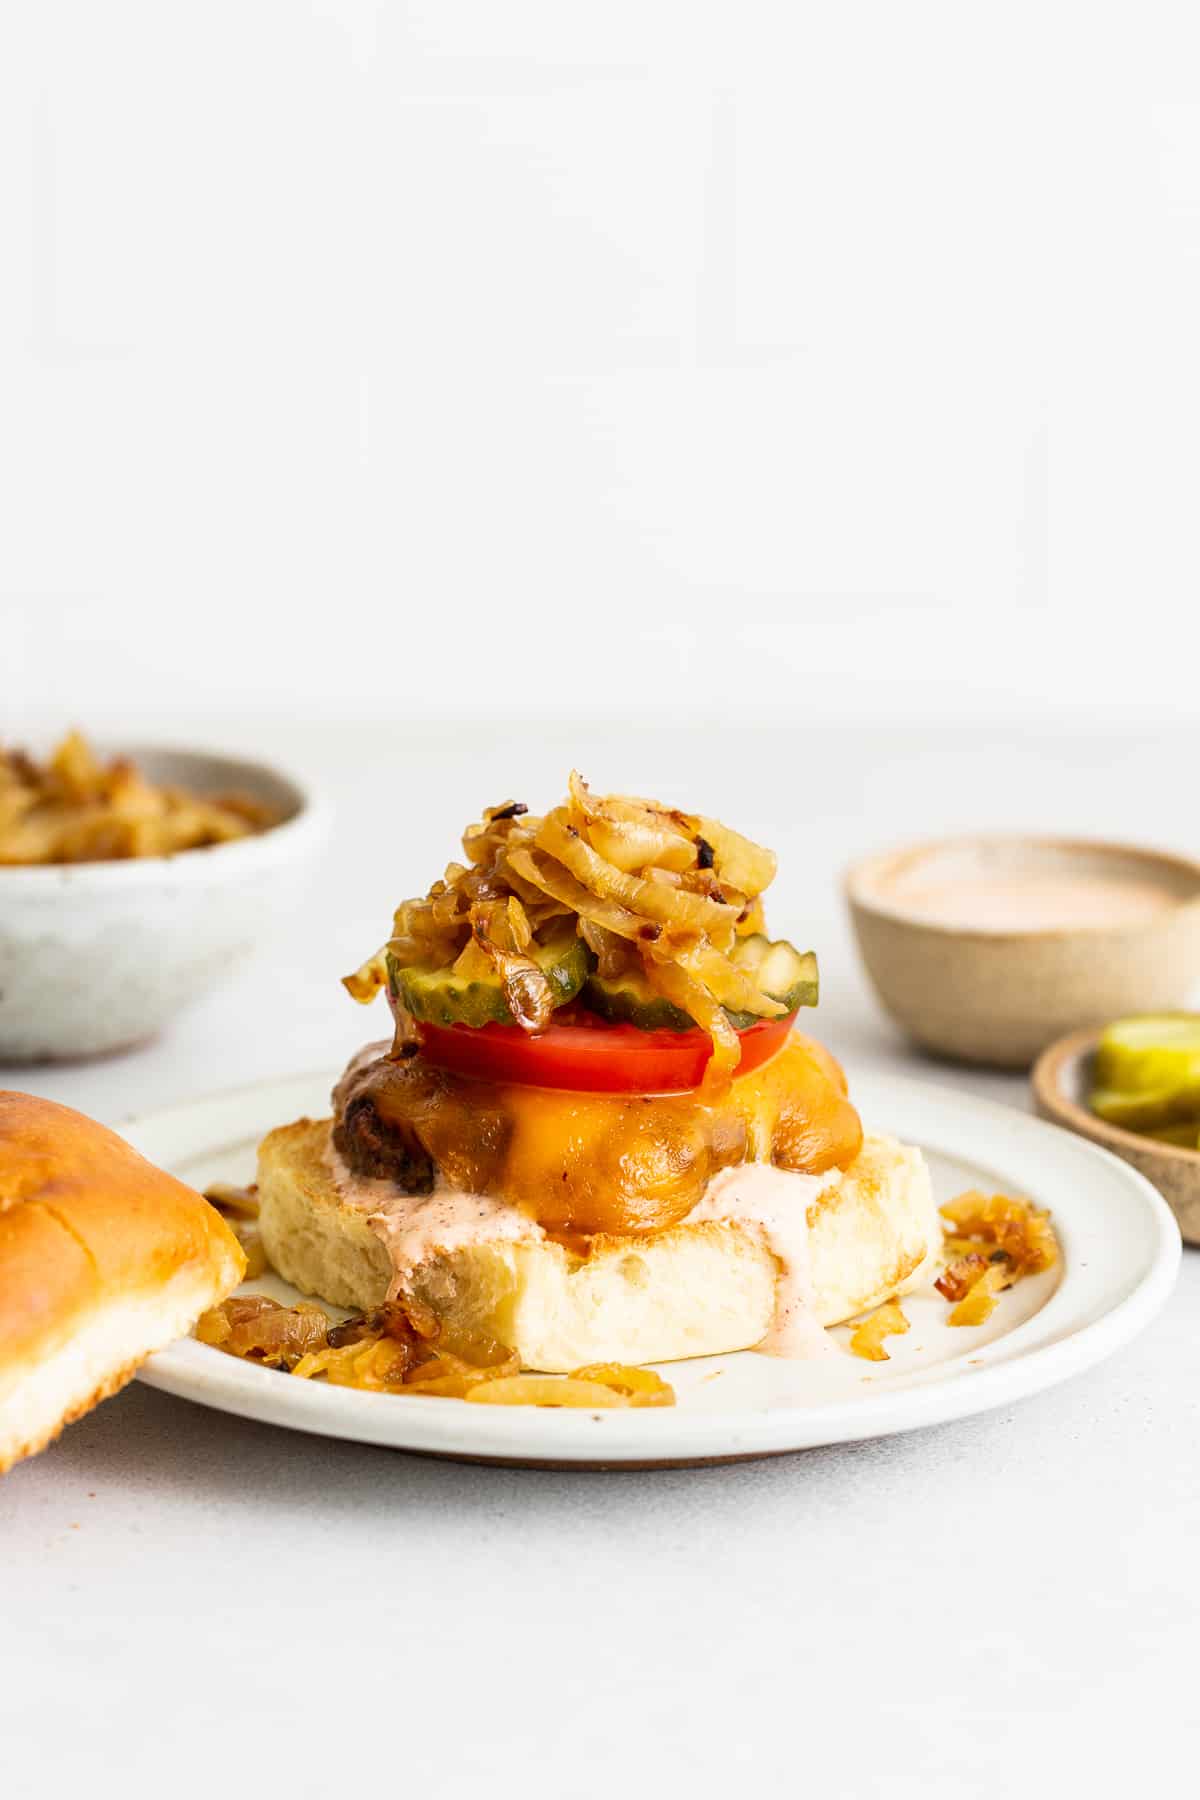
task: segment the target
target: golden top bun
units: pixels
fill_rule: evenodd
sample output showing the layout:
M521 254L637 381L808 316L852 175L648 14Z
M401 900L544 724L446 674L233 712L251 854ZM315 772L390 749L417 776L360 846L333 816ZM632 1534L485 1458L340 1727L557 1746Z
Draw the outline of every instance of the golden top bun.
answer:
M220 1216L197 1193L146 1161L115 1133L74 1110L27 1094L0 1090L0 1472L45 1446L63 1426L124 1384L148 1355L188 1330L200 1312L228 1294L241 1279L246 1265L238 1242Z

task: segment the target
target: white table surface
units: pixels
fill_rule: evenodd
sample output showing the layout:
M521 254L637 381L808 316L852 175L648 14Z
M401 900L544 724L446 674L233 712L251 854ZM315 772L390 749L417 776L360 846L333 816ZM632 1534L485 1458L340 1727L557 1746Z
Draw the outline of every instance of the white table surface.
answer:
M0 1484L0 1794L416 1794L556 1796L765 1793L904 1797L1186 1790L1200 1745L1200 1256L1190 1252L1169 1308L1138 1342L1098 1370L1012 1409L903 1437L734 1467L645 1474L550 1474L467 1467L302 1436L209 1412L134 1384ZM774 926L820 949L824 995L818 1030L851 1067L912 1071L1024 1106L1024 1079L946 1069L913 1056L878 1014L855 965L835 875L853 851L955 826L1029 826L1187 846L1188 796L1200 739L734 732L712 720L687 733L496 726L485 731L218 727L178 734L260 751L321 778L337 807L336 837L307 897L239 978L142 1052L81 1067L5 1069L1 1078L111 1120L249 1080L337 1065L376 1027L343 996L336 979L382 939L391 906L452 854L455 822L509 794L545 804L576 760L596 786L639 786L722 813L782 851Z

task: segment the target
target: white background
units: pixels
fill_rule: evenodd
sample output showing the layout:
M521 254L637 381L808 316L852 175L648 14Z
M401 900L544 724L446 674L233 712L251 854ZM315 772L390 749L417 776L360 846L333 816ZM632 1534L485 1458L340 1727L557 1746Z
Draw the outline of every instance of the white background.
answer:
M381 940L394 901L437 873L466 817L507 791L544 805L575 760L596 784L645 788L725 814L782 853L773 922L822 954L821 1033L854 1071L915 1068L857 971L834 876L849 854L907 836L987 823L1146 838L1192 849L1200 540L1200 50L1194 5L899 0L873 5L472 0L0 3L0 736L63 724L244 747L312 775L333 797L336 836L295 916L267 920L257 960L132 1057L0 1076L110 1120L241 1082L339 1064L372 1029L336 979ZM1179 1787L1196 1764L1198 1263L1193 1252L1165 1316L1122 1357L1053 1393L955 1427L734 1470L576 1478L459 1468L277 1432L132 1388L0 1483L1 1643L0 1786L17 1797L357 1793L575 1797L817 1792L828 1800L968 1800ZM1022 1079L926 1068L925 1074L1023 1105Z
M1025 719L1040 714L1192 714L1200 560L1200 35L1193 3L745 4L545 0L212 0L204 6L11 0L0 22L0 727L17 735L40 710L155 721L225 709L328 716L609 715Z

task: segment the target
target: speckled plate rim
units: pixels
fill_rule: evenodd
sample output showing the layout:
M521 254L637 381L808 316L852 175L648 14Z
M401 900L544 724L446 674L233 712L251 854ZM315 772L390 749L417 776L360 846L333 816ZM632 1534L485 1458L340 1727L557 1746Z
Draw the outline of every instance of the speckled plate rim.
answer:
M883 1377L850 1399L799 1405L744 1404L734 1408L689 1407L685 1393L675 1409L576 1412L528 1408L494 1409L435 1399L404 1401L290 1380L185 1339L152 1357L139 1376L151 1385L191 1401L282 1427L438 1456L538 1467L649 1467L736 1460L882 1436L969 1416L1043 1390L1098 1363L1141 1331L1164 1304L1178 1272L1181 1246L1176 1222L1155 1188L1120 1160L1063 1130L1003 1106L904 1078L876 1075L854 1080L854 1098L871 1126L987 1171L997 1185L1032 1194L1053 1209L1066 1245L1062 1277L1044 1305L1005 1334L952 1360ZM119 1129L145 1155L167 1167L237 1144L290 1117L320 1109L332 1076L272 1081L129 1121ZM723 1362L762 1365L772 1360L744 1353Z

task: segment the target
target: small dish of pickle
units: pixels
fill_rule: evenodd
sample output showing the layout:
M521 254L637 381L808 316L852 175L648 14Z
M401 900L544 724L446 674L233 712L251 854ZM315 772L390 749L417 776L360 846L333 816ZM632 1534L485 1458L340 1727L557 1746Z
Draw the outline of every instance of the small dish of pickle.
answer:
M1174 1013L1139 1016L1114 1022L1102 1032L1095 1053L1089 1107L1103 1121L1161 1142L1200 1151L1200 1014Z
M1130 1016L1114 1021L1102 1029L1086 1028L1051 1044L1034 1066L1032 1081L1035 1104L1043 1117L1085 1136L1121 1157L1146 1176L1172 1205L1186 1241L1200 1244L1200 1012L1170 1012Z

